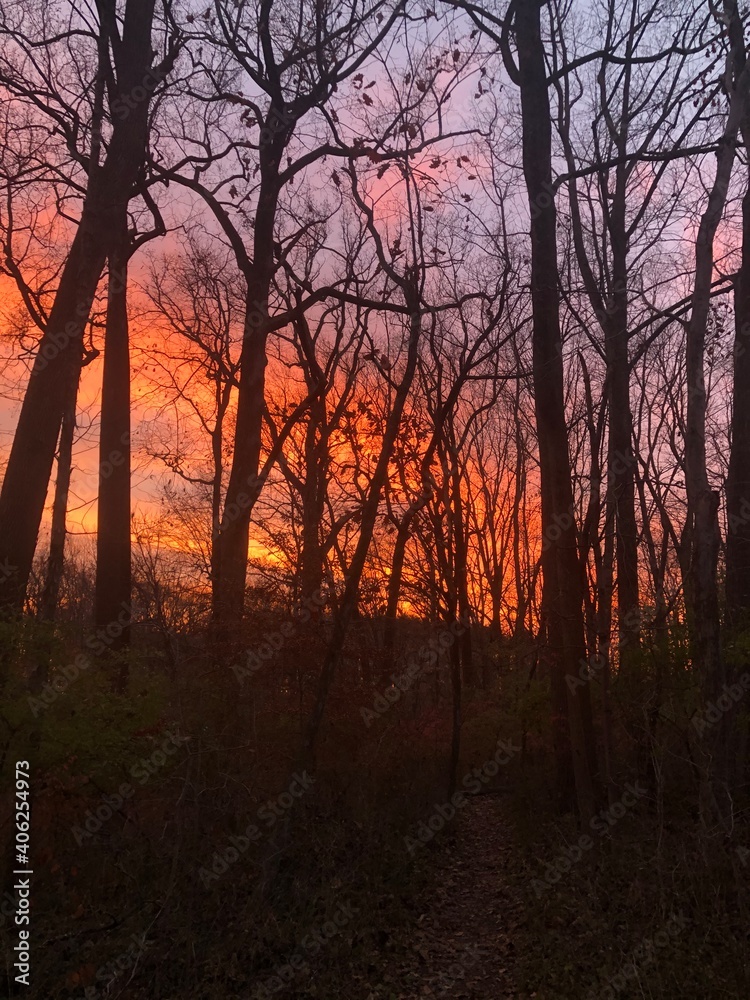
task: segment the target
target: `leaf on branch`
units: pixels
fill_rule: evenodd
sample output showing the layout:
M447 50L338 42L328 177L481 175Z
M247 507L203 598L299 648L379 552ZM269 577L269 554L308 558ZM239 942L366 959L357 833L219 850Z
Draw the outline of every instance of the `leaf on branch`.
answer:
M365 93L362 98L363 103L367 106L372 106L374 102L373 101L373 100L369 95Z

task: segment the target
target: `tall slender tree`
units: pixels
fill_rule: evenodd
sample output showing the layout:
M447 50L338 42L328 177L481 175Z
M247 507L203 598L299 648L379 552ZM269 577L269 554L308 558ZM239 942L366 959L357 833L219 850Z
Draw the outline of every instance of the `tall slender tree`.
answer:
M0 494L0 559L13 567L12 576L0 594L0 601L5 608L19 610L23 604L43 511L62 418L77 380L82 352L82 337L108 252L110 239L134 191L144 165L149 126L149 110L154 89L170 73L181 45L175 29L166 29L163 58L154 65L155 0L128 0L120 17L114 0L98 2L99 22L95 39L97 74L106 80L111 128L102 165L89 172L79 219L26 390ZM49 51L70 41L85 33L75 25L49 38L41 27L11 24L10 15L4 15L0 27L4 42L14 48L16 58L5 54L0 65L0 81L17 99L41 106L66 106L64 96L48 94L48 78L35 72L33 50L46 43ZM66 127L64 114L49 110L58 127ZM163 13L169 26L171 13L169 0L164 0ZM86 169L91 148L80 157ZM94 129L92 143L99 142Z
M111 236L104 346L104 363L100 422L96 570L94 606L94 624L102 629L128 612L125 626L108 647L108 652L122 654L129 644L130 634L131 566L131 526L130 367L128 305L128 263L131 252L126 213L123 213ZM114 683L118 691L124 691L127 679L127 662L121 654Z
M705 698L711 702L721 696L726 679L726 662L722 652L718 572L718 560L721 540L718 516L720 499L718 492L712 488L707 467L706 422L707 398L705 376L706 337L714 263L714 241L726 204L736 152L737 135L747 110L750 90L750 73L745 54L744 31L735 0L724 0L723 17L728 28L727 58L723 84L728 102L728 113L716 156L716 169L695 239L695 259L690 318L686 326L687 407L685 441L685 469L688 507L682 542L689 559L686 581L692 658L695 666L701 673ZM705 821L731 823L731 794L727 786L730 718L730 712L704 733L705 765L701 802Z
M734 297L734 313L735 327L733 357L731 443L726 489L727 525L726 548L726 600L729 619L733 625L746 627L750 616L750 503L750 163L748 163L746 191L742 201L742 240L740 265L735 278ZM740 125L744 149L750 149L750 107L746 107Z

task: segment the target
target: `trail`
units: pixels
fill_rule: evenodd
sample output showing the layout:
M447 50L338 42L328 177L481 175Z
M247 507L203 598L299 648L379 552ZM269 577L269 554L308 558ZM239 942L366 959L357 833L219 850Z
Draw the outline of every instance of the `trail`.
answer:
M403 960L384 969L380 986L371 993L372 1000L390 999L407 1000L429 997L458 1000L518 1000L521 996L515 981L515 938L524 921L524 902L509 884L506 872L511 862L512 840L503 814L504 796L491 794L471 798L452 839L445 832L443 841L433 853L436 867L434 876L416 902L420 916L409 940L409 949Z

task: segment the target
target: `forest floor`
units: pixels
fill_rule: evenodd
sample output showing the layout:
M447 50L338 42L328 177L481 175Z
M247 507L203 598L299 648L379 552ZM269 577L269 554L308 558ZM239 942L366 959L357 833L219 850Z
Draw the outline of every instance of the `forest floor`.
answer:
M469 796L465 810L419 852L423 865L413 902L411 926L401 928L362 977L370 991L344 991L336 996L374 1000L595 1000L681 1000L692 995L704 1000L744 1000L748 995L747 912L740 898L747 870L735 864L735 882L729 861L716 844L710 857L701 856L702 839L687 825L669 824L654 831L649 817L634 818L631 830L619 826L617 839L604 838L550 885L542 881L551 861L561 865L562 847L579 836L574 817L552 818L537 798L535 808L520 810L511 788Z
M39 726L35 804L35 984L17 991L34 1000L266 1000L632 1000L747 1000L750 990L750 811L743 797L732 839L701 826L679 731L657 755L659 784L628 810L612 807L584 839L575 815L559 812L551 762L531 725L525 751L442 824L432 821L446 809L446 732L436 712L386 723L363 743L362 727L336 722L310 795L300 799L288 829L267 806L281 800L299 734L294 714L244 715L245 704L220 688L183 700L193 712L174 718L155 697L150 704L99 697L94 678L89 702L58 700ZM469 707L459 774L490 758L500 739L522 740L506 691L503 702L489 693ZM140 780L139 773L173 729L189 735L187 745ZM229 847L252 818L266 838L229 856ZM623 783L639 774L623 736ZM132 790L122 808L103 807L129 778ZM426 827L443 826L425 845L415 839ZM15 737L20 747L33 746L33 732ZM268 872L268 889L259 902L256 888ZM14 929L0 918L0 941Z
M499 792L471 797L452 837L443 834L438 846L421 847L431 853L432 870L416 901L417 923L385 966L367 978L381 984L370 992L371 1000L414 1000L430 997L458 1000L514 1000L521 996L516 985L516 950L519 946L518 935L525 921L525 906L522 894L507 876L513 860L514 841L505 812L505 796Z

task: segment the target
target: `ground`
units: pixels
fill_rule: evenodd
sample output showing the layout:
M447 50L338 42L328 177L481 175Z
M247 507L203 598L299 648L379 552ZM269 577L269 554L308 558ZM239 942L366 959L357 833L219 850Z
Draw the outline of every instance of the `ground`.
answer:
M518 890L512 887L505 873L512 861L513 841L505 815L503 793L473 796L459 819L454 836L445 831L438 846L421 848L431 852L434 871L415 902L416 924L398 950L402 952L369 979L378 985L372 989L371 1000L416 1000L427 997L461 1000L513 1000L520 997L515 977L517 933L524 923L524 902Z

